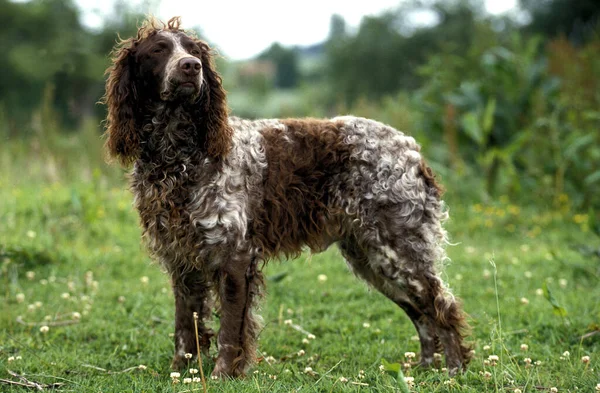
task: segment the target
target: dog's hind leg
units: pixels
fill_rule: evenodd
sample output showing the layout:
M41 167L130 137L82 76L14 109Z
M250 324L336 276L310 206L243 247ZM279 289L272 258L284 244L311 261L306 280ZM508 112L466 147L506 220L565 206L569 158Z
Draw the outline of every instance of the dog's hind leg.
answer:
M435 327L430 318L422 312L418 306L414 304L405 285L400 284L398 279L388 278L377 265L371 263L376 254L371 250L366 250L361 247L353 237L340 241L339 247L350 268L358 277L363 279L372 286L403 309L409 317L417 330L421 346L421 357L420 364L425 367L429 367L432 363L434 359L434 354L439 345ZM382 254L381 258L387 257Z

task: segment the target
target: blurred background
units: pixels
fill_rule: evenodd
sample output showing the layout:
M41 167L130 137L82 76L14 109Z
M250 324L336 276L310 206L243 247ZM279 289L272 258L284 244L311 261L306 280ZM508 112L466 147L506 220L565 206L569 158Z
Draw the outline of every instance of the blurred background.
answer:
M485 201L502 197L551 208L568 206L581 212L600 207L600 63L600 3L596 0L403 0L373 0L354 6L345 1L266 2L194 2L126 1L52 0L0 1L0 134L4 188L39 180L49 184L71 180L122 182L122 170L104 164L101 134L105 108L97 103L104 90L104 71L109 64L109 54L118 37L130 37L147 13L165 20L180 14L185 28L192 29L219 50L218 67L223 76L233 114L245 117L329 116L351 114L378 119L414 136L423 145L425 155L457 201Z

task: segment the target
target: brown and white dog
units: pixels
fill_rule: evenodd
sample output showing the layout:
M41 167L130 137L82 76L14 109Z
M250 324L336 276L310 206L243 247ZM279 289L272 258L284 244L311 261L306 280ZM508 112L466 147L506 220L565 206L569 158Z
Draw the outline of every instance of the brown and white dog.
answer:
M336 242L352 271L403 309L415 325L421 341L421 365L431 365L436 350L444 348L448 370L455 372L465 367L470 357L469 347L462 343L467 326L462 309L439 276L447 235L441 224L448 216L440 199L441 190L421 155L415 139L374 120L347 116L328 119L244 120L228 116L225 93L213 63L209 46L181 29L178 17L165 24L150 19L139 29L136 37L122 41L114 50L113 65L109 68L104 101L108 107L106 126L108 153L126 166L134 163L130 184L150 251L171 275L175 300L175 345L174 368L186 365L185 353L196 354L193 312L199 314L203 350L208 350L213 332L205 325L216 302L220 308L220 330L218 334L218 354L213 376L242 376L254 360L259 323L252 311L263 287L260 263L280 255L297 256L305 245L316 253Z

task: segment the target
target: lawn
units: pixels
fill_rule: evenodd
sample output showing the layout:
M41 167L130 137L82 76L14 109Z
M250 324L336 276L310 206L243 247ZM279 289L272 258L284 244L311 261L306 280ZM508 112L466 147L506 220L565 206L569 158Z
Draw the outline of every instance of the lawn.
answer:
M268 294L261 304L265 325L259 340L260 361L244 380L207 381L208 392L403 392L405 381L393 370L400 366L412 392L591 392L600 390L600 257L600 238L594 234L591 215L574 212L567 197L535 206L522 206L505 196L486 203L459 197L460 182L444 178L451 215L447 227L452 236L446 278L470 315L475 356L467 372L450 379L442 368L424 371L410 366L410 352L420 351L413 325L400 309L351 275L337 249L284 262L271 262L266 268ZM173 350L173 302L167 277L149 258L141 242L137 218L123 171L102 164L99 141L93 132L51 141L7 142L0 149L0 308L0 379L23 382L11 372L41 384L58 384L55 390L77 392L202 392L201 383L183 383L185 378L198 376L183 372L177 385L172 382L169 366ZM2 383L0 392L19 392L33 389ZM204 358L203 370L209 375L214 363Z

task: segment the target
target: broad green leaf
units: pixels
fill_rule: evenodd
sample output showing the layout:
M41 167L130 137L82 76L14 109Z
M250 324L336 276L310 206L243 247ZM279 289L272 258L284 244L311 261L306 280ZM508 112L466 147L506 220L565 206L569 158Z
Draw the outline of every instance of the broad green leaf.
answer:
M479 120L476 112L468 112L461 118L461 122L464 130L467 135L475 142L480 146L483 146L484 142L484 138L482 130L479 124Z
M483 122L483 131L486 136L490 134L494 124L494 116L496 108L496 98L492 98L488 100L484 113Z
M390 363L382 358L381 361L384 368L384 371L388 372L392 374L396 374L397 383L401 393L408 393L410 392L407 384L404 378L404 375L402 371L401 365L398 363Z
M554 297L547 284L548 283L544 283L543 286L543 293L545 298L549 301L553 308L553 312L557 315L562 317L566 317L567 315L567 311L563 307L559 305L557 300Z

